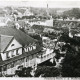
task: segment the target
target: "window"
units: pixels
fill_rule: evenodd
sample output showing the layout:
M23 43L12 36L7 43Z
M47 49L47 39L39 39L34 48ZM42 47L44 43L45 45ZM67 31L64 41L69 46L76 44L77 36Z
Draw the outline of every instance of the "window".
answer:
M0 66L0 73L2 70L2 66Z
M14 67L14 63L12 61L11 66L12 69Z
M14 51L13 49L11 52L12 57L14 57L15 56Z
M29 50L29 48L26 48L26 52L30 51Z
M33 46L33 49L36 49L36 46Z
M13 44L10 46L13 47L15 45Z
M9 57L10 59L9 52L6 52L6 56L7 60Z
M26 52L26 48L24 48L25 53Z
M32 47L31 45L31 52L33 48Z
M11 54L14 54L14 50L13 51L12 49Z
M26 57L26 63L28 61Z
M6 71L7 70L7 66L5 64L3 67L3 71Z
M19 55L19 49L17 49L16 52L17 55Z
M29 50L28 46L27 48L24 48L25 52L28 52L28 48Z
M32 47L29 47L29 51L32 51Z

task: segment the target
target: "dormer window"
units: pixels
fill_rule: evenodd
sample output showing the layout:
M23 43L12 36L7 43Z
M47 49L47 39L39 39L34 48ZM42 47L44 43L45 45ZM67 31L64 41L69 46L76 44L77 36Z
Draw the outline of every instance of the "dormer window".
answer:
M28 46L27 48L24 48L25 52L28 52L29 50Z
M15 45L13 44L10 46L13 47Z
M29 48L29 51L32 51L33 47L31 45Z
M37 49L36 48L36 45L33 45L33 50Z

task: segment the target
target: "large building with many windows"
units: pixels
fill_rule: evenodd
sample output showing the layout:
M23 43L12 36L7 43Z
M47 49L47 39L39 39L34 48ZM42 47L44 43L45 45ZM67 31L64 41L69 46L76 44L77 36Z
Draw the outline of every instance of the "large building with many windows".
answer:
M36 61L36 57L39 53L41 50L41 48L39 44L38 45L38 41L32 38L23 32L19 30L12 28L0 28L0 71L1 75L13 75L15 74L15 70L16 70L21 66L26 67L30 67L30 66L34 67L37 63Z

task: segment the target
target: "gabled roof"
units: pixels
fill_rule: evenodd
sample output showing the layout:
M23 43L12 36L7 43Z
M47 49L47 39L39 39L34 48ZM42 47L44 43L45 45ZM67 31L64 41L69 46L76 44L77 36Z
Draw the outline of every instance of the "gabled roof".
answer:
M29 36L23 32L19 30L12 28L4 28L0 27L0 50L4 51L6 48L14 38L23 46L28 45L31 43L33 43L37 41L37 40L34 39ZM0 66L6 64L7 64L11 62L22 58L28 56L32 54L34 54L40 51L41 49L42 48L38 45L37 44L37 49L27 53L27 55L24 51L22 55L17 56L13 58L11 58L7 60L3 61L1 55L0 53Z
M14 28L4 28L0 27L0 34L2 35L13 36L22 46L29 45L31 43L37 42L36 41L36 40L26 34L20 30L18 30ZM7 36L6 38L8 39ZM5 42L4 44L6 44ZM3 37L3 39L4 39L4 38ZM10 37L10 39L11 39L11 38ZM5 39L5 41L6 41L6 40Z
M11 41L12 41L13 37L13 36L0 35L0 49L2 50L0 50L2 53Z
M10 43L14 38L23 46L28 45L31 43L33 43L37 41L37 40L34 39L29 36L23 32L19 30L12 28L4 28L0 27L0 51L4 51ZM40 46L37 46L37 49L33 51L27 53L27 55L24 51L23 54L10 59L3 61L1 55L0 53L0 66L6 64L7 64L11 62L22 58L26 56L28 56L32 54L34 54L41 50Z

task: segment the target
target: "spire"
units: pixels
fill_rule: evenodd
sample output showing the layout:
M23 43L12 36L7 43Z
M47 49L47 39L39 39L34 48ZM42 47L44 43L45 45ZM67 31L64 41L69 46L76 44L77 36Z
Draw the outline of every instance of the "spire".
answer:
M46 13L47 11L47 16L49 16L48 7L48 2L47 4L47 8Z
M47 11L47 17L48 15L51 19L52 17L51 15L50 17L49 11L49 7L47 2L47 8L46 13Z
M47 5L47 10L48 8L48 3Z

